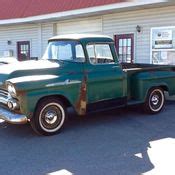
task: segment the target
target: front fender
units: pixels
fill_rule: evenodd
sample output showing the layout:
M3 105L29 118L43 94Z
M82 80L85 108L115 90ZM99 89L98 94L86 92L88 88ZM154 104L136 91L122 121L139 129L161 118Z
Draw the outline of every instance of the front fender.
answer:
M77 85L68 86L64 86L55 88L40 89L24 92L21 91L20 94L19 98L18 98L20 102L21 112L27 116L29 118L31 118L32 117L35 110L36 106L40 99L45 98L43 97L54 96L62 96L66 98L70 103L73 107L76 107L76 102L78 101L78 97L77 94L79 94L79 90L81 86L81 84L75 84Z

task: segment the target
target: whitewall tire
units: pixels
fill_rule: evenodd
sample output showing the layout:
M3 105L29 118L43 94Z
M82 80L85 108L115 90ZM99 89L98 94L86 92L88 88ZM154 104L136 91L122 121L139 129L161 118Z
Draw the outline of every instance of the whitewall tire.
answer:
M165 103L165 99L164 92L161 88L153 88L148 92L146 100L143 106L144 111L148 113L155 114L160 112L163 108Z
M38 105L36 109L34 117L31 120L31 125L35 132L42 135L52 135L58 133L62 128L65 122L66 118L66 109L61 101L62 100L50 98L48 99L42 100Z

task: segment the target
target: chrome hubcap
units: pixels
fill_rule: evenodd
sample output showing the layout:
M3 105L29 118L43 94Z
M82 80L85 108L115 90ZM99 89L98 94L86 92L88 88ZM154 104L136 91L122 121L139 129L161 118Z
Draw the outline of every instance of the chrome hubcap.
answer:
M53 124L57 121L58 116L57 116L56 112L52 111L48 111L45 115L45 120L48 124L52 125Z
M153 95L155 96L152 96L151 101L153 105L157 105L159 102L159 97L157 95Z
M164 104L165 100L163 91L159 89L154 89L151 93L149 99L149 106L151 111L154 112L159 112L162 108Z

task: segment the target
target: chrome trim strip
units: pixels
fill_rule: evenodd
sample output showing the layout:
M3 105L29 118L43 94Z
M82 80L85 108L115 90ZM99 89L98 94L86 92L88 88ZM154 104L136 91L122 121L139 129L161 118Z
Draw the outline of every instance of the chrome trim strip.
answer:
M8 92L4 90L0 89L0 103L7 105L8 100L10 96Z
M6 98L0 97L0 103L2 103L6 105L7 105L8 99L9 98Z
M82 82L78 80L66 80L63 82L54 83L50 84L47 84L46 87L50 87L59 86L69 85L74 84L79 84Z
M4 90L1 90L0 88L0 94L3 94L8 95L8 92Z
M20 114L16 114L12 112L0 107L0 119L1 119L9 123L14 124L23 124L27 123L27 117L24 115Z

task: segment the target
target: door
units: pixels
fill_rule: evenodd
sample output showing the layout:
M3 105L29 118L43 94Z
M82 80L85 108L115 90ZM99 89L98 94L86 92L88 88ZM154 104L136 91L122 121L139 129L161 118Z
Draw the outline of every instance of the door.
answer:
M120 62L129 63L133 63L134 61L134 34L124 34L122 35L115 35L115 43L118 55L119 55L119 60Z
M18 60L21 61L29 60L30 58L30 41L23 41L21 42L17 42L17 52Z
M125 85L125 79L126 81L125 75L119 65L119 64L114 61L114 59L113 55L111 51L111 47L114 47L109 44L104 43L94 43L96 44L91 44L87 45L87 49L89 60L89 65L87 65L88 79L87 78L88 86L88 111L92 111L100 109L111 108L121 105L125 103L126 96Z
M63 22L59 22L57 25L57 35L67 34L84 33L94 33L92 34L97 33L102 33L102 19L100 18L86 18L82 20L78 19L79 20L74 19L73 21Z

